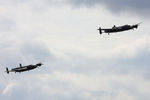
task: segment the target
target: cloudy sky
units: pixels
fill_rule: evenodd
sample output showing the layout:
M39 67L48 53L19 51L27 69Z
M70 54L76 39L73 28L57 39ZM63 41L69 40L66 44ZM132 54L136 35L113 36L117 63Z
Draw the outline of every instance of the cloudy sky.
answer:
M0 70L0 74L1 78L0 83L0 100L26 100L150 100L150 60L150 32L149 28L150 24L150 13L149 15L150 7L150 1L148 0L93 0L0 0ZM117 26L127 24L135 24L140 22L144 22L137 29L115 34L108 35L106 34L99 35L97 28L100 27L106 28L115 25ZM35 64L41 61L44 65L38 69L22 73L13 73L7 74L4 72L6 67L10 69L16 67L22 62L22 65Z

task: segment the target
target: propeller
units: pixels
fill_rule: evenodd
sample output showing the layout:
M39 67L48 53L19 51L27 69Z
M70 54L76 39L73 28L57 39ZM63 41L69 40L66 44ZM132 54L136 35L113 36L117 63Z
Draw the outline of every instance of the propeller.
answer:
M139 25L143 23L144 22L141 22L139 23L136 24Z

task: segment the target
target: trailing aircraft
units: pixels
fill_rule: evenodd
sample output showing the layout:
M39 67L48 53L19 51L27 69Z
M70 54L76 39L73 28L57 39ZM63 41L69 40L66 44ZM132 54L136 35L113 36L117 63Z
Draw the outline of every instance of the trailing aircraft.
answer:
M20 63L20 66L12 69L10 71L7 67L5 73L6 71L8 75L9 73L10 72L16 72L14 73L19 72L19 73L22 72L32 70L41 66L42 65L44 64L41 63L37 63L39 64L32 65L22 66Z
M103 33L108 33L108 35L111 33L113 33L125 31L133 29L133 31L135 27L137 30L138 26L142 23L137 23L139 24L131 25L125 25L116 27L115 25L111 28L102 29L100 26L99 29L97 29L101 35Z

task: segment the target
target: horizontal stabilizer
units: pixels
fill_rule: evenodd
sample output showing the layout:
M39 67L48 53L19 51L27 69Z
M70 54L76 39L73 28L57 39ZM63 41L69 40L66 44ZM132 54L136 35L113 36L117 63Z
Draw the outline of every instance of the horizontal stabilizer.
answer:
M6 70L7 74L9 74L9 71L7 67Z
M102 34L102 30L100 26L99 29L96 30L99 30L99 33Z

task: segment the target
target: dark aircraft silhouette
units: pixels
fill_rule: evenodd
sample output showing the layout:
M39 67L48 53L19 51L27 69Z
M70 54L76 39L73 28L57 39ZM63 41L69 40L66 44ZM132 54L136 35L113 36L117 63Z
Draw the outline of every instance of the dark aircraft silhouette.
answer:
M19 72L19 73L22 72L32 70L41 66L42 65L44 64L41 63L39 63L35 65L31 65L23 66L20 64L20 67L14 68L10 70L7 68L6 69L5 73L6 71L8 75L10 71L11 72L16 72L14 73Z
M108 33L108 35L111 33L120 32L130 30L136 28L136 30L141 23L137 23L139 24L131 25L125 25L117 27L115 25L111 28L105 29L101 29L101 28L100 26L98 30L100 34L104 33Z

